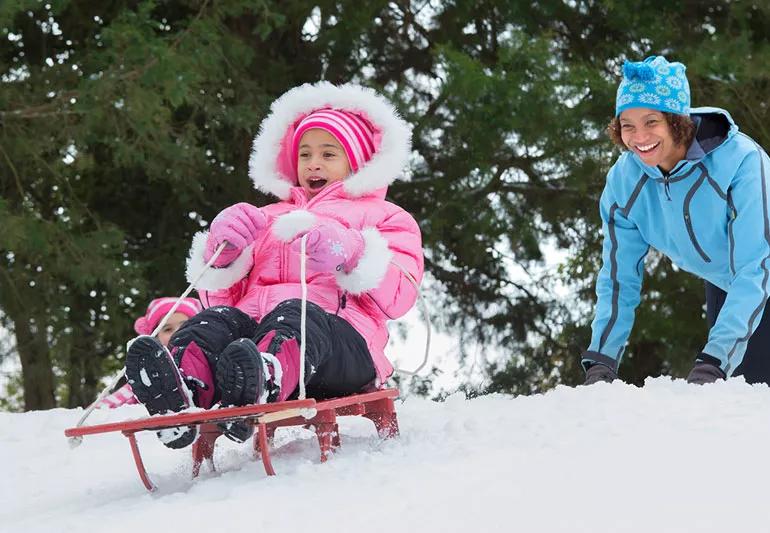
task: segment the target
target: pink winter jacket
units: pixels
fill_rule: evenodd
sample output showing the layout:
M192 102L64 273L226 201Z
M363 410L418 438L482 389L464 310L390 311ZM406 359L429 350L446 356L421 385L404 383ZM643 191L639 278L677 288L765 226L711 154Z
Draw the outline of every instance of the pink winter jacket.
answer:
M388 184L395 179L406 164L410 150L410 131L389 102L370 89L352 85L336 86L324 82L293 89L276 101L255 140L250 165L250 176L258 189L275 195L284 200L261 208L268 219L268 229L230 265L206 272L196 287L205 306L234 305L258 320L284 300L301 297L299 253L292 250L290 242L300 233L329 220L362 232L365 244L364 252L356 267L349 273L317 273L307 270L308 299L349 322L366 340L377 371L377 387L392 374L393 369L384 352L388 339L387 320L402 317L415 304L417 292L402 269L421 282L424 267L419 226L406 211L384 199ZM288 153L294 126L309 112L326 106L357 112L373 124L377 149L370 161L345 181L330 184L310 200L297 182ZM188 263L188 279L194 280L202 268L207 231L195 235Z

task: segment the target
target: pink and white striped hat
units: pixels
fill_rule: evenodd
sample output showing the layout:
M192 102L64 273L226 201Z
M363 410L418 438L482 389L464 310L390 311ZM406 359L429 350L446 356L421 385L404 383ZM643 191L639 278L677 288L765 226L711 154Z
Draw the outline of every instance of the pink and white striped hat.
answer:
M174 297L162 297L151 301L144 316L138 318L134 324L134 328L137 334L142 335L150 335L160 322L165 315L173 306L178 298ZM202 305L199 300L192 298L183 298L175 312L181 313L189 317L191 317L202 311Z
M324 108L313 111L297 123L292 139L292 156L295 173L297 172L297 162L300 142L303 134L310 129L321 129L333 135L341 144L347 156L352 171L356 172L367 162L371 159L375 151L374 132L368 121L359 115L349 111L330 108Z

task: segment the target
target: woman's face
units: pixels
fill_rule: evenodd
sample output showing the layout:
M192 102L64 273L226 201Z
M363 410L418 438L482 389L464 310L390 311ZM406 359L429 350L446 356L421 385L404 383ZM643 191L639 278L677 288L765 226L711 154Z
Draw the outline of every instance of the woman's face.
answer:
M171 337L188 318L186 314L176 312L171 315L166 323L157 336L158 339L163 346L167 346Z
M332 183L343 180L350 175L351 170L347 156L343 148L334 136L324 130L314 128L306 131L300 139L297 164L299 184L311 199L327 186Z
M622 139L627 148L638 155L644 163L650 166L657 166L667 172L673 169L676 164L683 159L687 148L675 144L668 124L662 112L646 108L632 108L623 111L619 117L621 134Z

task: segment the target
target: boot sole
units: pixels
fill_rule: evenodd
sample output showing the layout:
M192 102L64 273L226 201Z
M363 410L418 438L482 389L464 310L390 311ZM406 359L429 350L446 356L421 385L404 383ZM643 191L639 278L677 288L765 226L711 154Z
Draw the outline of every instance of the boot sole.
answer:
M240 339L230 344L222 353L217 361L216 372L216 378L217 388L221 395L221 407L239 406L257 404L263 392L264 380L264 372L262 360L260 353L254 342L248 339ZM245 442L253 433L253 426L245 421L236 420L217 424L223 431L226 437L236 442Z
M182 381L180 374L169 353L155 338L143 336L135 340L126 359L126 377L136 397L145 407L150 415L180 412L190 406L187 388ZM197 428L193 425L186 428L169 428L157 432L159 438L168 448L182 448L192 443L197 435Z

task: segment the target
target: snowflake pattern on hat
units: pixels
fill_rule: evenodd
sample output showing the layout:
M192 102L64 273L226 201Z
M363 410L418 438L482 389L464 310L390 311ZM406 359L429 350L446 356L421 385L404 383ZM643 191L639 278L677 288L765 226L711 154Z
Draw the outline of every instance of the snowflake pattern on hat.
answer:
M680 62L668 62L663 56L651 56L641 62L626 62L623 67L623 77L617 91L615 116L619 116L621 112L628 108L643 107L676 114L690 114L690 93L689 84L685 73L686 67Z
M628 94L622 94L618 99L617 105L623 105L630 102L634 99L632 95Z
M638 99L641 103L648 104L656 105L660 103L661 99L657 95L650 93L645 93L640 95Z
M668 99L665 101L665 105L673 110L681 110L681 105L677 100L673 99Z

